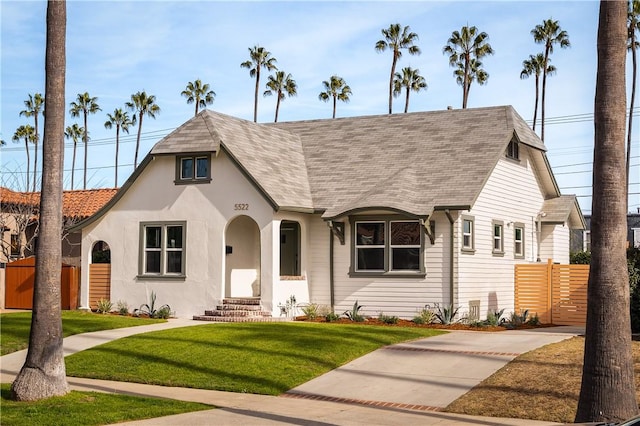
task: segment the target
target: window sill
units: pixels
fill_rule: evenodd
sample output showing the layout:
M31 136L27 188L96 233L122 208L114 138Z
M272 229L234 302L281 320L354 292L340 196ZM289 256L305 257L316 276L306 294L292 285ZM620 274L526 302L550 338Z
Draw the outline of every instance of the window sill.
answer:
M467 248L463 248L462 250L461 248L461 252L465 254L474 254L476 250L474 249Z
M186 279L186 275L137 275L135 279L145 281L147 280L166 281L185 281Z
M510 161L517 163L521 163L521 162L520 158L507 156L505 154L505 158Z
M211 182L212 181L211 177L206 179L196 179L178 180L174 180L174 184L177 185L182 185L203 184L207 184Z
M504 257L504 254L506 253L502 252L495 251L491 253L495 257Z
M378 278L422 278L426 277L426 273L421 271L412 272L410 271L405 272L401 271L381 272L361 272L363 271L356 272L350 271L348 275L351 278L362 278L360 277L369 278L373 277Z
M523 259L526 257L523 255L514 255L514 259Z
M302 281L306 280L306 277L304 276L290 276L286 275L288 276L280 276L280 280L283 281Z

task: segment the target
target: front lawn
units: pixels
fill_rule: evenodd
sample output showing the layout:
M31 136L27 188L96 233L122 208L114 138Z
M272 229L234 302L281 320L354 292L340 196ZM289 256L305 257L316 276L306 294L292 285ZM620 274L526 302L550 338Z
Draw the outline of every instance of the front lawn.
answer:
M10 384L1 384L2 426L35 425L85 426L111 424L129 421L145 419L216 408L212 406L198 403L163 399L136 397L126 395L91 392L81 392L73 391L66 395L35 402L17 402L10 399Z
M81 311L62 311L63 333L65 337L72 335L83 333L112 329L144 325L167 321L160 319L151 319L112 315L104 315ZM31 312L19 312L17 313L10 313L0 314L0 356L27 348L31 323Z
M73 376L160 385L277 395L383 346L405 341L442 334L441 331L423 328L389 327L311 323L237 323L233 324L211 324L146 333L124 338L66 357L66 375Z

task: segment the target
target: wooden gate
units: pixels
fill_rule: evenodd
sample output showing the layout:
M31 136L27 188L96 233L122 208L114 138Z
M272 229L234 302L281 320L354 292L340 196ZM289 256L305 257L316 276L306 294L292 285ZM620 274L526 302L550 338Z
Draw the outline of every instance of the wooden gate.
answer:
M97 302L101 299L110 300L110 293L111 265L107 263L94 263L89 265L89 305L91 309L97 309Z
M587 287L589 272L589 265L579 265L573 264L569 265L555 264L550 261L546 264L519 264L515 266L515 306L516 312L527 309L532 313L537 313L542 323L549 323L559 325L569 325L584 326L586 322L587 298Z
M35 257L30 257L6 264L5 281L6 285L5 292L5 307L12 309L32 309L35 274ZM61 281L61 305L63 310L72 310L77 308L78 304L78 298L79 268L66 264L62 264Z

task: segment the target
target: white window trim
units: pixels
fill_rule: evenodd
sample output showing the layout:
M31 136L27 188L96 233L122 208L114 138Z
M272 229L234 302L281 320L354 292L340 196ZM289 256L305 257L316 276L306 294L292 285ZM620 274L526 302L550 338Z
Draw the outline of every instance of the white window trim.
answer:
M492 254L497 255L504 255L504 222L493 220L492 223ZM499 229L499 236L496 236L495 233L496 229ZM500 247L496 248L496 242L497 242Z
M461 233L462 237L461 242L461 251L467 253L475 253L475 219L473 216L469 216L463 215L461 219ZM470 222L470 232L468 233L465 232L465 221ZM468 236L470 243L469 245L465 245L465 237Z
M520 223L514 223L514 258L525 258L525 228L524 224ZM521 237L519 241L517 238L517 230L520 230ZM517 248L519 242L522 251L518 252Z

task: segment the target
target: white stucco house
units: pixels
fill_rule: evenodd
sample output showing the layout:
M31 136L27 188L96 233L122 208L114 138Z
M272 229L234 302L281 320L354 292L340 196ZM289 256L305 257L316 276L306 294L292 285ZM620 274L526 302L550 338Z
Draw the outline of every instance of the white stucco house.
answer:
M514 264L551 260L569 263L569 229L584 227L584 219L574 196L561 195L545 153L545 146L511 106L263 124L256 123L205 110L159 141L117 194L102 210L76 227L82 230L81 306L89 306L90 265L93 246L105 241L111 249L110 299L114 302L121 300L134 307L147 302L153 290L159 303L168 303L179 318L203 314L230 298L258 300L263 310L280 316L280 307L293 294L298 302L315 302L341 313L359 301L365 315L383 314L411 318L427 304L460 306L462 311L484 318L489 309L514 308Z

